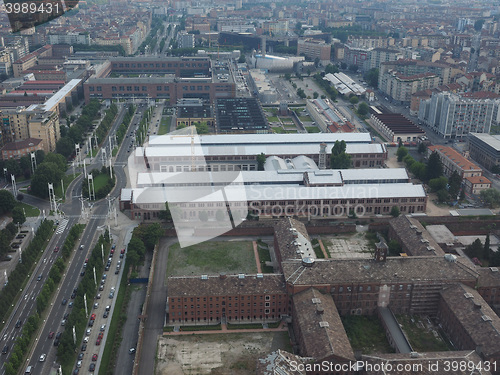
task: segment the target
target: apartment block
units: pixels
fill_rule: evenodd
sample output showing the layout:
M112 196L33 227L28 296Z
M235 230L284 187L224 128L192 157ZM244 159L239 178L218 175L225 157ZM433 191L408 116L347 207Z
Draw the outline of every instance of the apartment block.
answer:
M321 61L326 63L330 61L331 48L331 44L326 43L324 40L318 39L308 38L306 39L299 39L297 43L297 55L303 54L313 60L317 58Z
M419 120L424 122L431 128L445 138L462 138L469 133L489 133L496 112L500 104L500 99L482 98L478 95L455 94L447 92L448 93L433 93L430 99L421 101L419 111Z
M455 170L462 178L478 176L482 176L482 169L474 163L469 160L451 147L439 145L428 146L428 157L432 152L436 152L440 157L443 167L443 171L446 176L450 177Z

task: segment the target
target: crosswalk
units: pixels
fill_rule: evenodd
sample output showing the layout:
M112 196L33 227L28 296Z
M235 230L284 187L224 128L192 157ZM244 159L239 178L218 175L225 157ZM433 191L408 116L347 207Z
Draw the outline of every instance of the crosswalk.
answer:
M60 222L57 229L56 230L56 234L61 234L65 229L69 221L69 220L65 218L60 221Z

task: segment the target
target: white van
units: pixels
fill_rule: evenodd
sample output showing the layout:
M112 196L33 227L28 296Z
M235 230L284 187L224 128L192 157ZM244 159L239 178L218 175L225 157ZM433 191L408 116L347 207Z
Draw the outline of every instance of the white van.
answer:
M25 374L31 374L32 372L32 366L28 366L26 369Z

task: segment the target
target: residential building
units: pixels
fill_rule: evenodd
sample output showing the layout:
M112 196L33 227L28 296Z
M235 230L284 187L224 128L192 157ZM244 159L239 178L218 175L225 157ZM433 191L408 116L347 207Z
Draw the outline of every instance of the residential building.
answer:
M30 116L29 122L28 124L30 137L41 139L46 153L53 152L56 150L56 143L60 138L59 116L56 112L42 111L36 110Z
M484 176L469 176L471 177L466 177L464 180L464 188L466 193L471 194L478 195L484 190L491 188L491 181L487 178Z
M305 39L299 39L297 43L297 55L305 54L303 55L314 60L317 58L325 65L330 62L331 44L326 43L324 40L320 39L307 38Z
M370 50L369 54L368 63L365 70L374 69L379 69L382 63L387 62L395 61L402 58L402 54L396 49L378 47Z
M17 60L13 62L13 69L14 77L21 77L24 71L38 64L38 59L41 57L52 56L52 45L45 45L37 50L22 57Z
M470 157L481 165L490 170L495 166L500 167L500 136L481 133L474 133L470 132L467 137L469 153Z
M392 99L403 104L410 104L411 98L413 94L421 90L432 89L440 85L440 79L435 73L422 73L411 75L404 75L396 71L391 70L381 74L379 72L379 81L378 88L386 95Z
M68 33L49 33L48 40L49 44L67 44L71 45L76 44L89 45L91 44L90 33L82 33L70 32Z
M478 95L455 94L447 92L445 93L433 93L430 99L421 101L419 111L419 120L424 122L432 129L445 138L461 138L465 136L469 133L489 133L491 125L494 119L494 114L500 104L500 99L486 99L478 98Z
M450 177L455 170L460 177L464 178L478 176L482 176L482 169L474 163L469 160L451 147L439 145L432 145L427 148L428 156L435 151L440 157L443 168L444 175Z
M0 149L2 160L16 159L20 159L21 157L26 156L31 153L39 150L43 150L43 143L41 139L31 138L27 138L27 139L19 141L7 143Z

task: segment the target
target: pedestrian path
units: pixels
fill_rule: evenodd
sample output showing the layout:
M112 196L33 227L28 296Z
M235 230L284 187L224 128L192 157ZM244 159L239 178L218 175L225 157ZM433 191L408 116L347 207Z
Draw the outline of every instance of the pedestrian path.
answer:
M69 221L67 218L65 218L61 220L56 231L56 234L62 234L65 229Z
M280 326L277 328L250 329L228 329L226 324L221 324L221 330L192 331L182 331L164 332L162 336L175 336L188 335L211 334L217 334L224 333L222 334L233 333L250 333L273 332L281 332L288 331L287 323L281 322Z
M258 252L257 243L256 241L252 241L253 245L254 256L255 258L257 269L257 273L262 273L260 262L260 258Z

